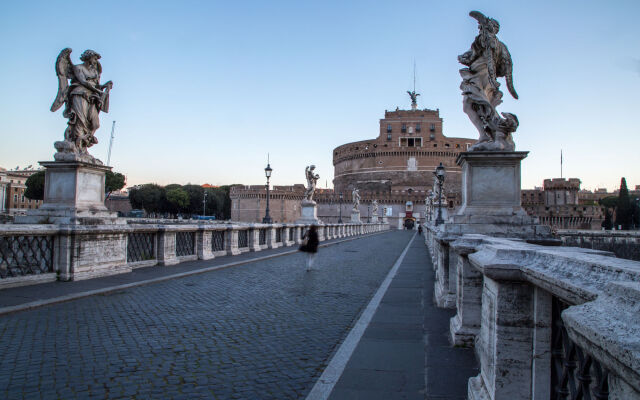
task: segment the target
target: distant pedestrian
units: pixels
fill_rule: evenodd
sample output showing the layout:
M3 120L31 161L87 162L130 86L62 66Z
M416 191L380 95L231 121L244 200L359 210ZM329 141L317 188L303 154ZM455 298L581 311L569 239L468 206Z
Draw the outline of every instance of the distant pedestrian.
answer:
M299 249L299 250L307 253L307 271L311 270L316 256L319 242L316 225L312 225L305 233L303 236L302 244Z
M418 234L421 235L423 231L422 225L418 225Z

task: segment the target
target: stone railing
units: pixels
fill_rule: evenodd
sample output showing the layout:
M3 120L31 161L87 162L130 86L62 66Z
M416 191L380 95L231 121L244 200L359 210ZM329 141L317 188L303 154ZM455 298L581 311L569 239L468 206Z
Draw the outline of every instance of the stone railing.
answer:
M46 225L10 224L0 225L0 289L57 280L65 281L85 279L128 272L135 268L158 265L166 266L192 260L208 260L216 257L300 244L304 231L309 228L309 224L256 224L192 223L160 224L145 220L142 224L131 223L137 220L130 220L128 224L98 225ZM320 241L360 235L388 230L388 224L326 224L317 226Z
M572 230L558 230L557 235L562 241L563 245L609 251L613 252L618 257L638 261L640 261L640 231L614 231Z
M456 315L450 320L450 338L453 345L474 347L482 373L468 381L468 399L640 399L640 262L616 258L609 252L571 247L558 246L558 241L548 240L549 246L531 244L522 240L499 238L482 235L462 235L455 238L438 238L438 230L427 227L425 241L431 252L436 273L436 298L439 305L456 309Z

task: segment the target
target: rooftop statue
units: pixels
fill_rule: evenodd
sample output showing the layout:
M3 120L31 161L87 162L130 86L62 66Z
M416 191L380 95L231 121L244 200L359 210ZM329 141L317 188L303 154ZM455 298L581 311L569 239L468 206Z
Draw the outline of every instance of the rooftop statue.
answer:
M360 200L359 190L354 188L352 192L353 209L354 211L358 211L359 210Z
M415 92L415 90L413 91L407 91L411 99L411 104L414 109L417 105L417 96L420 96L420 94Z
M459 62L469 67L459 70L463 80L460 87L463 93L463 109L479 132L480 136L477 142L468 151L512 151L516 149L511 135L518 127L519 123L515 114L507 113L498 114L496 107L501 103L503 94L499 89L498 77L505 77L508 92L517 100L518 96L513 85L511 56L505 44L498 40L497 35L500 26L498 21L487 17L477 11L472 11L469 15L478 21L479 34L471 45L471 49L458 57Z
M305 168L305 174L307 182L307 187L304 194L304 201L309 202L313 202L312 198L314 193L316 189L317 180L319 179L319 175L312 172L316 169L315 165L310 165Z
M93 50L85 50L80 57L82 64L73 65L70 58L71 48L64 48L57 58L55 67L59 85L57 95L51 107L51 111L55 112L64 104L63 116L68 119L68 125L64 134L64 141L58 141L53 144L58 151L54 157L56 161L81 161L96 164L103 164L88 153L88 148L99 142L94 134L99 127L99 111L108 112L109 106L109 93L113 85L111 81L100 85L100 79L102 68L99 60L102 56Z

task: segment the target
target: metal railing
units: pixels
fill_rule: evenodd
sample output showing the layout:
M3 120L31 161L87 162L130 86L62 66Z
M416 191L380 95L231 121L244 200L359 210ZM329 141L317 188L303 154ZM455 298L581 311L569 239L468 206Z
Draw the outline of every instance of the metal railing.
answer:
M138 262L152 260L156 258L156 254L155 250L156 246L156 234L152 232L132 232L127 234L127 262Z
M195 255L195 232L191 232L178 231L176 234L176 256L180 257L184 256Z
M211 249L213 252L224 251L225 237L225 231L216 230L212 231L211 245Z
M29 275L35 275L54 272L53 265L53 236L48 235L44 236L16 235L10 236L0 236L0 279Z
M244 229L246 230L239 230L238 233L238 248L244 248L248 247L248 230Z

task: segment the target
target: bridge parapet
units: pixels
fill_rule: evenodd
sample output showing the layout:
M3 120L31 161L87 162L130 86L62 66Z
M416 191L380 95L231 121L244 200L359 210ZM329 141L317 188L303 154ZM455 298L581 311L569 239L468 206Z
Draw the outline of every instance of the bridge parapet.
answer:
M145 220L141 223L130 219L128 224L99 225L15 224L0 225L0 289L47 282L58 280L63 281L79 280L129 272L136 268L160 265L168 266L191 260L208 260L217 257L288 246L300 245L303 233L311 224L267 224L188 222L173 223ZM317 225L320 241L384 231L389 229L389 225L384 223L355 224L354 223Z
M583 398L565 396L590 391L591 397L584 398L640 399L640 262L616 258L611 252L580 248L559 246L559 240L533 240L550 246L533 244L521 239L500 238L476 234L468 234L455 237L438 237L436 229L427 229L425 240L431 251L437 276L436 291L441 293L439 305L456 309L456 315L450 320L450 338L454 345L475 347L482 373L468 382L469 399L517 399L550 398Z

